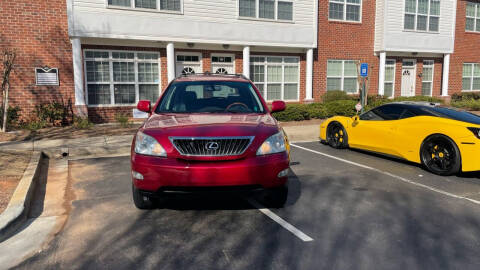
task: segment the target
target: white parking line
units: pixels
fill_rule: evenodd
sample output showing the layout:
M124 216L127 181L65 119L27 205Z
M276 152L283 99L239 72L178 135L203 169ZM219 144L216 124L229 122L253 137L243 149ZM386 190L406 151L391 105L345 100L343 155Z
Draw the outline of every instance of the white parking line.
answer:
M480 201L476 200L466 197L457 195L432 187L410 180L400 176L395 175L391 173L384 171L365 165L344 159L324 153L307 148L297 145L291 143L290 145L297 148L307 151L330 158L346 163L366 169L374 171L391 177L404 182L435 192L454 198L467 200L468 201L480 205Z
M261 212L290 232L300 239L305 242L310 242L314 240L314 239L310 237L289 223L256 201L252 199L247 199L247 201Z

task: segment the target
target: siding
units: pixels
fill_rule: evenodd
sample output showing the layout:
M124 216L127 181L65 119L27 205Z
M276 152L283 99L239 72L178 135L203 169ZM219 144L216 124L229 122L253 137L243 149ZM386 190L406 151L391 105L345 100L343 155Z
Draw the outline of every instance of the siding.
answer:
M417 32L404 30L404 10L405 0L385 0L387 7L385 11L385 23L384 46L380 50L395 51L430 52L439 53L450 53L453 51L454 37L454 31L456 7L456 0L441 0L439 32L435 33Z
M168 41L218 43L253 45L263 45L297 47L316 47L315 20L315 10L316 4L315 0L294 0L294 23L272 22L238 19L238 0L183 0L183 14L173 14L158 12L144 12L136 10L124 10L108 8L105 0L72 0L73 4L73 14L71 35L81 37L97 37Z
M385 6L385 0L377 0L376 3L375 25L375 46L374 44L375 51L379 51L383 48L384 44L384 28L385 22L384 24Z

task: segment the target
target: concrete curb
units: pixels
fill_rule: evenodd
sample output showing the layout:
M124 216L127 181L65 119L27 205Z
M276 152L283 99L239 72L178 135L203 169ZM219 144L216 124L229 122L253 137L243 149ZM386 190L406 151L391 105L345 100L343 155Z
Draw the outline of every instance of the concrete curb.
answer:
M9 234L16 230L26 220L32 197L33 196L39 172L40 162L45 157L42 152L33 152L30 162L11 199L7 207L4 212L0 214L0 242L8 238Z

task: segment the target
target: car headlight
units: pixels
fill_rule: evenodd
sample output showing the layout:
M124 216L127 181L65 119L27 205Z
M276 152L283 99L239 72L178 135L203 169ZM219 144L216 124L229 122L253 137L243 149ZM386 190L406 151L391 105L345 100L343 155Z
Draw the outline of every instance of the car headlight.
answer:
M286 150L286 145L285 138L283 132L279 132L267 138L257 151L257 155L264 155L278 153L285 152Z
M165 149L152 137L141 132L138 132L136 136L135 147L135 153L145 155L157 156L166 157L167 155Z
M470 127L468 129L473 132L476 137L480 139L480 128L476 128Z

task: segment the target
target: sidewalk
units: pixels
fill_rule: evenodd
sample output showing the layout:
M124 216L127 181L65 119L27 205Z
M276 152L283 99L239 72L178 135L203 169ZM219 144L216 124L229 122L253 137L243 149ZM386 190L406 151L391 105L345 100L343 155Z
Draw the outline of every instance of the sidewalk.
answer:
M132 140L134 135L108 136L101 136L84 138L68 139L54 139L50 140L46 139L36 141L34 140L18 142L0 142L0 150L23 150L42 151L56 154L68 153L69 157L76 156L82 156L108 154L123 152L129 153ZM299 121L299 125L285 125L283 127L291 142L306 141L314 141L318 140L319 134L319 124L301 125Z

